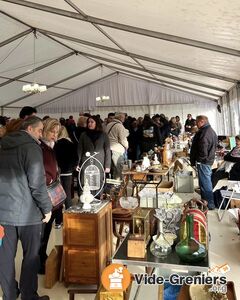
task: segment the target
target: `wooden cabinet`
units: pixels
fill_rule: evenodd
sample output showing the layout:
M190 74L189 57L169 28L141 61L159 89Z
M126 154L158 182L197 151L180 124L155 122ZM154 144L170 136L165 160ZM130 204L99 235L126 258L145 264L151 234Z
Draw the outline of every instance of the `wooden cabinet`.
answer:
M64 279L65 283L75 283L88 285L93 284L100 285L102 271L103 271L112 255L112 208L111 203L107 203L96 213L72 213L68 212L64 213L63 241L64 259Z

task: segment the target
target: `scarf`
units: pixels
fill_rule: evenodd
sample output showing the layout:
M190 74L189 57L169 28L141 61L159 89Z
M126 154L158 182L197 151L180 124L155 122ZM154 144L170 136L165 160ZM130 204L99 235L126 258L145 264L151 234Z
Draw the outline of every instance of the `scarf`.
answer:
M91 139L92 143L95 143L98 138L102 135L102 132L101 131L93 130L87 128L86 131L87 136Z

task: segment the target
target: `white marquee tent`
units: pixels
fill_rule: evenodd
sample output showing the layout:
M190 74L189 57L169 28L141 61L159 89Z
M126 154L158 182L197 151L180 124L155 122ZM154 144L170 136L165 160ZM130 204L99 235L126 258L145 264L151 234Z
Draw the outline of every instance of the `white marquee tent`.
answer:
M105 115L109 111L126 111L130 115L142 115L146 113L164 113L170 117L177 114L184 120L188 111L194 115L203 113L207 114L219 134L239 134L240 128L239 120L240 106L239 82L240 76L240 2L236 0L203 0L199 2L192 0L132 0L126 1L104 0L0 0L0 100L1 114L16 116L22 106L29 105L37 107L39 113L59 116L73 114L77 116L80 111L89 111ZM35 81L48 86L47 93L28 95L22 92L23 84ZM96 103L96 97L104 94L110 96L110 101L103 103ZM217 103L221 107L222 113L217 112ZM34 42L35 44L35 64L34 61Z

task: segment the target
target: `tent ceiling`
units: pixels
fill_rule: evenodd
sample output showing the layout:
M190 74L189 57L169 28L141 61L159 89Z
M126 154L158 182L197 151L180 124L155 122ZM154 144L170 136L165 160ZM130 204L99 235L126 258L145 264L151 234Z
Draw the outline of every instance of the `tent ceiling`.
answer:
M7 39L24 31L28 29L28 27L24 25L7 17L3 15L2 14L0 23L1 25L0 38L0 42L1 42Z
M196 4L195 0L174 1L164 0L160 1L156 0L150 0L146 1L140 0L131 0L131 4L127 1L105 0L103 6L103 1L99 0L92 1L86 0L73 0L72 2L82 9L88 15L100 18L137 27L169 34L210 43L240 50L240 41L238 37L240 29L240 16L238 13L240 9L240 2L236 0L229 1L225 0L214 1L210 0L202 0ZM35 1L40 3L41 1Z
M26 104L37 105L58 97L97 80L102 76L106 76L116 71L120 71L133 77L137 77L170 87L173 87L212 99L217 99L240 80L240 42L238 35L240 28L240 2L236 0L231 1L223 0L218 1L204 0L197 4L194 0L173 1L141 0L122 1L106 0L87 1L83 0L35 0L31 1L19 0L0 0L0 24L3 29L0 33L0 106L22 106ZM29 31L37 28L36 53L36 70L35 75L37 82L48 85L48 91L41 95L35 95L28 97L21 92L22 81L33 81L33 39L34 33ZM105 66L101 73L98 63Z

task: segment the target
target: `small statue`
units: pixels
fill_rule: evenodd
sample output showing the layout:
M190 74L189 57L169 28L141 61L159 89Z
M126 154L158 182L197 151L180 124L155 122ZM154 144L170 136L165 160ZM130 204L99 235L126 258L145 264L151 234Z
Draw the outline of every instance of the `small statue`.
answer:
M157 155L155 152L154 157L153 165L159 165L160 163L158 159Z
M144 156L143 159L141 169L142 167L142 171L146 170L149 166L150 168L151 163L150 165L150 161L148 157L148 156Z
M91 193L89 184L87 179L85 179L85 183L83 189L83 193L80 197L80 201L83 203L83 207L81 207L85 210L87 210L91 209L91 207L90 203L94 200L94 196Z

